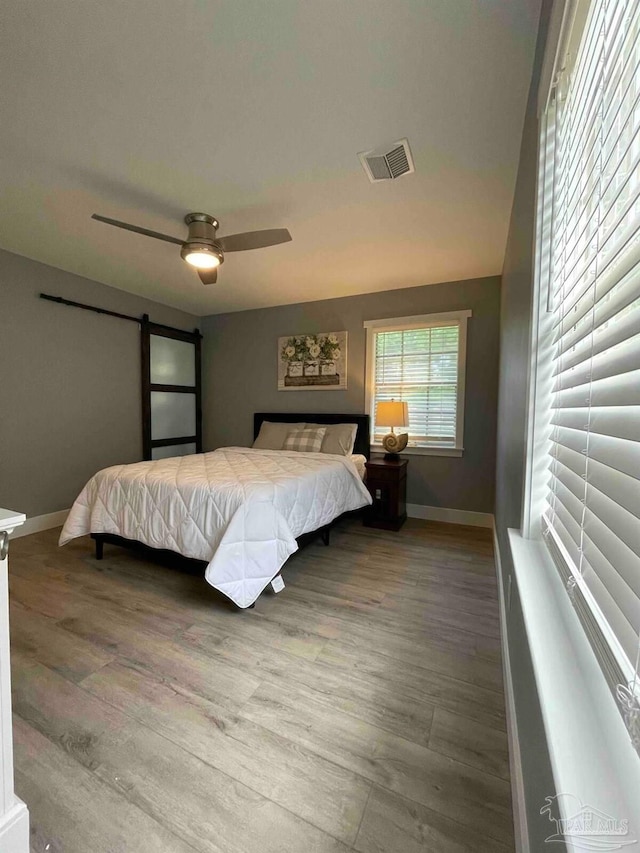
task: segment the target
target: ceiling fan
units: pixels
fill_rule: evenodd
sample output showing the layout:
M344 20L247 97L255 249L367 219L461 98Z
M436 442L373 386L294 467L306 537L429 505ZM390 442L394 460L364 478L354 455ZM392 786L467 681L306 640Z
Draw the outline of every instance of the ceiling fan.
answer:
M91 218L110 225L181 246L180 254L182 258L196 269L203 284L214 284L217 280L217 268L224 262L224 253L262 248L291 241L291 235L287 229L272 229L235 234L224 237L217 238L216 234L219 224L215 217L202 213L188 213L184 220L188 227L188 235L184 240L113 219L94 214Z

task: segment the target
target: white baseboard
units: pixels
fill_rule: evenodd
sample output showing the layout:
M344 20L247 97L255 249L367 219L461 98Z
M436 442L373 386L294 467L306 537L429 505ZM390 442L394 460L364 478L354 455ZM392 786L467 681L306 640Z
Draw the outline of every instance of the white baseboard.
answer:
M0 850L4 853L29 853L29 813L27 807L19 798L15 797L15 805L4 815L0 819Z
M523 774L512 676L511 672L507 630L507 603L504 597L504 591L501 559L497 534L494 526L494 548L499 594L501 637L504 687L509 753L510 772L516 853L530 853Z
M490 513L486 513L453 509L431 506L412 504L407 504L406 509L408 517L457 524L489 528L493 528L493 515Z
M59 511L29 518L21 526L16 528L11 535L11 538L18 538L57 527L63 525L69 512L69 509Z

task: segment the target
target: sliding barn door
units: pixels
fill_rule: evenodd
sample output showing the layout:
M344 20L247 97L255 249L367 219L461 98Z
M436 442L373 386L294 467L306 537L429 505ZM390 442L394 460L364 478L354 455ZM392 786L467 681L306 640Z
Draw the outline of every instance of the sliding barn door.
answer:
M149 322L145 315L142 325L142 397L143 419L143 451L145 459L158 459L202 452L201 399L201 336L197 330L193 333L182 332Z

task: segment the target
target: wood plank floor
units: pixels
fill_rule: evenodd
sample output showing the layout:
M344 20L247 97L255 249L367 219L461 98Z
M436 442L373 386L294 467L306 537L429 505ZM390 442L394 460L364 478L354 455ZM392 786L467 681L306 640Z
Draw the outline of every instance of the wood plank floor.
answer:
M52 853L212 853L345 853L413 853L418 851L496 853L514 850L495 576L490 533L484 530L410 520L398 534L368 529L351 519L337 525L329 549L315 542L292 557L284 571L286 588L281 594L264 593L254 609L238 613L198 575L154 562L114 546L106 546L104 561L96 562L89 538L57 548L57 529L13 541L10 556L11 630L17 792L31 808L32 851Z

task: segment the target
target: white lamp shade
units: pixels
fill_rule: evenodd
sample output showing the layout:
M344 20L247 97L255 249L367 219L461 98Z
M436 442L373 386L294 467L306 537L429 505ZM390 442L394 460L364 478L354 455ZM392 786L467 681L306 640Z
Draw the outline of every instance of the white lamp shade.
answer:
M375 416L376 426L397 427L407 426L409 422L408 407L407 403L398 401L389 401L387 402L380 402L376 404L376 412Z

